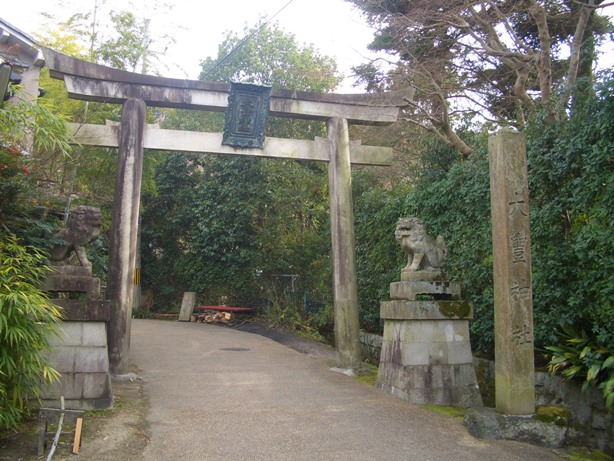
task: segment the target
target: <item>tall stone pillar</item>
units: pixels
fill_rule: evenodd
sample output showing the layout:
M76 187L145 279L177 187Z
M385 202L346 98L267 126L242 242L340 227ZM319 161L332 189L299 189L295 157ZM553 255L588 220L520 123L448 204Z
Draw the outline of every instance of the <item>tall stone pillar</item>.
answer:
M361 360L360 351L357 282L355 258L353 210L351 184L351 171L348 124L346 119L333 118L328 120L327 127L327 136L332 145L331 157L329 164L329 186L332 252L333 258L333 287L336 354L337 367L359 369Z
M534 360L530 237L528 187L525 140L523 134L505 128L489 138L489 149L492 227L494 260L495 318L495 356L496 366L495 379L497 412L512 415L527 415L535 413Z
M114 200L111 231L107 296L112 302L111 315L108 331L109 360L111 373L121 373L127 369L130 340L130 332L131 312L133 293L139 209L143 160L143 141L146 119L146 104L141 100L129 99L124 102L121 120Z

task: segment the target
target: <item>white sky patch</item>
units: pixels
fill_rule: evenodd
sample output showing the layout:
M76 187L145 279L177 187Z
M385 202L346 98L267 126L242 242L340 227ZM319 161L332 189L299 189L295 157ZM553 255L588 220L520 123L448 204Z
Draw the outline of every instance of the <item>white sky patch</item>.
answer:
M199 60L217 56L217 50L227 31L232 30L242 36L245 25L254 26L260 18L269 18L287 4L289 0L232 0L195 2L190 0L159 1L160 6L155 7L150 0L86 0L29 0L0 11L0 17L30 35L35 35L45 21L41 13L50 12L60 21L65 20L72 14L78 12L92 12L96 3L98 7L98 19L102 22L107 21L111 11L131 10L138 17L150 19L150 37L169 35L177 42L166 50L164 64L169 67L163 71L166 77L197 79L200 71ZM353 6L344 0L294 0L273 19L282 29L295 35L299 44L311 44L323 54L335 59L341 74L345 77L339 92L356 92L361 90L353 88L354 80L351 76L351 68L378 56L366 48L373 39L374 32Z

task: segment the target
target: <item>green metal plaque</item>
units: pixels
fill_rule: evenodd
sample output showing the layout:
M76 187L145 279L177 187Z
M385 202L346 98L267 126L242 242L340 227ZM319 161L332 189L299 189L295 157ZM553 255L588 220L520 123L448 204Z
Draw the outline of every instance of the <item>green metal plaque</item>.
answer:
M222 144L236 147L249 148L263 148L264 138L264 130L268 115L270 95L270 86L232 82L228 99L228 107L225 114L225 123Z

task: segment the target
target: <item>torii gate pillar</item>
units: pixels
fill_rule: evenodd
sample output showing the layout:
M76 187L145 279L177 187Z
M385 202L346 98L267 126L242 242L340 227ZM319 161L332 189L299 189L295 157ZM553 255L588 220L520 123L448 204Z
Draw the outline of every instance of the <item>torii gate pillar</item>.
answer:
M109 349L109 360L111 371L114 375L123 372L127 369L130 340L130 328L131 324L134 270L135 266L137 235L143 160L143 142L146 120L146 104L140 99L127 99L123 106L119 136L118 155L110 241L110 248L107 290L107 297L113 301L111 309L111 320L108 324L107 334Z
M348 123L346 119L332 118L327 121L327 136L331 144L329 168L329 184L333 279L334 324L337 366L341 368L356 369L360 367L361 360L356 267L355 262L353 208L351 184L351 166Z

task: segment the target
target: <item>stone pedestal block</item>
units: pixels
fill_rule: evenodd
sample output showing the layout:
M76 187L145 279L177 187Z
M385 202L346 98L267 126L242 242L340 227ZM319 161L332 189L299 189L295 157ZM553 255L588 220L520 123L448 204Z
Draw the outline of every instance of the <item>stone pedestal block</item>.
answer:
M415 271L404 268L401 273L401 282L414 281L418 281L422 282L426 281L435 282L449 282L446 273L442 270L421 270Z
M407 281L391 284L391 296L394 300L381 302L380 315L385 321L383 342L377 380L377 387L389 393L417 404L453 405L464 407L483 406L474 369L469 336L468 320L472 317L472 307L470 303L460 300L460 286L449 282ZM415 301L415 294L440 294L446 292L456 298L456 301L444 300ZM406 299L395 299L402 296Z
M90 299L54 299L50 301L64 309L64 316L60 336L50 338L51 348L49 355L52 365L61 375L60 380L42 390L41 399L45 407L56 408L60 403L60 397L64 397L67 409L89 410L110 408L113 402L107 341L107 323L110 318L111 302L107 300L99 300L100 292L100 279L92 277L90 266L55 266L42 288L52 292L87 293Z
M61 328L61 336L49 338L53 347L50 354L50 359L54 367L61 375L61 379L57 382L44 388L41 397L44 406L54 408L59 406L60 396L64 397L67 409L89 410L111 408L113 400L108 355L105 322L63 321Z
M461 293L460 284L456 282L442 281L415 281L410 283L401 281L402 282L394 282L390 284L390 295L391 299L416 300L422 297L439 300L461 300Z
M100 279L92 276L91 271L88 267L76 266L53 266L52 271L48 276L42 287L43 290L51 292L69 292L88 293L90 300L97 300L100 296Z

